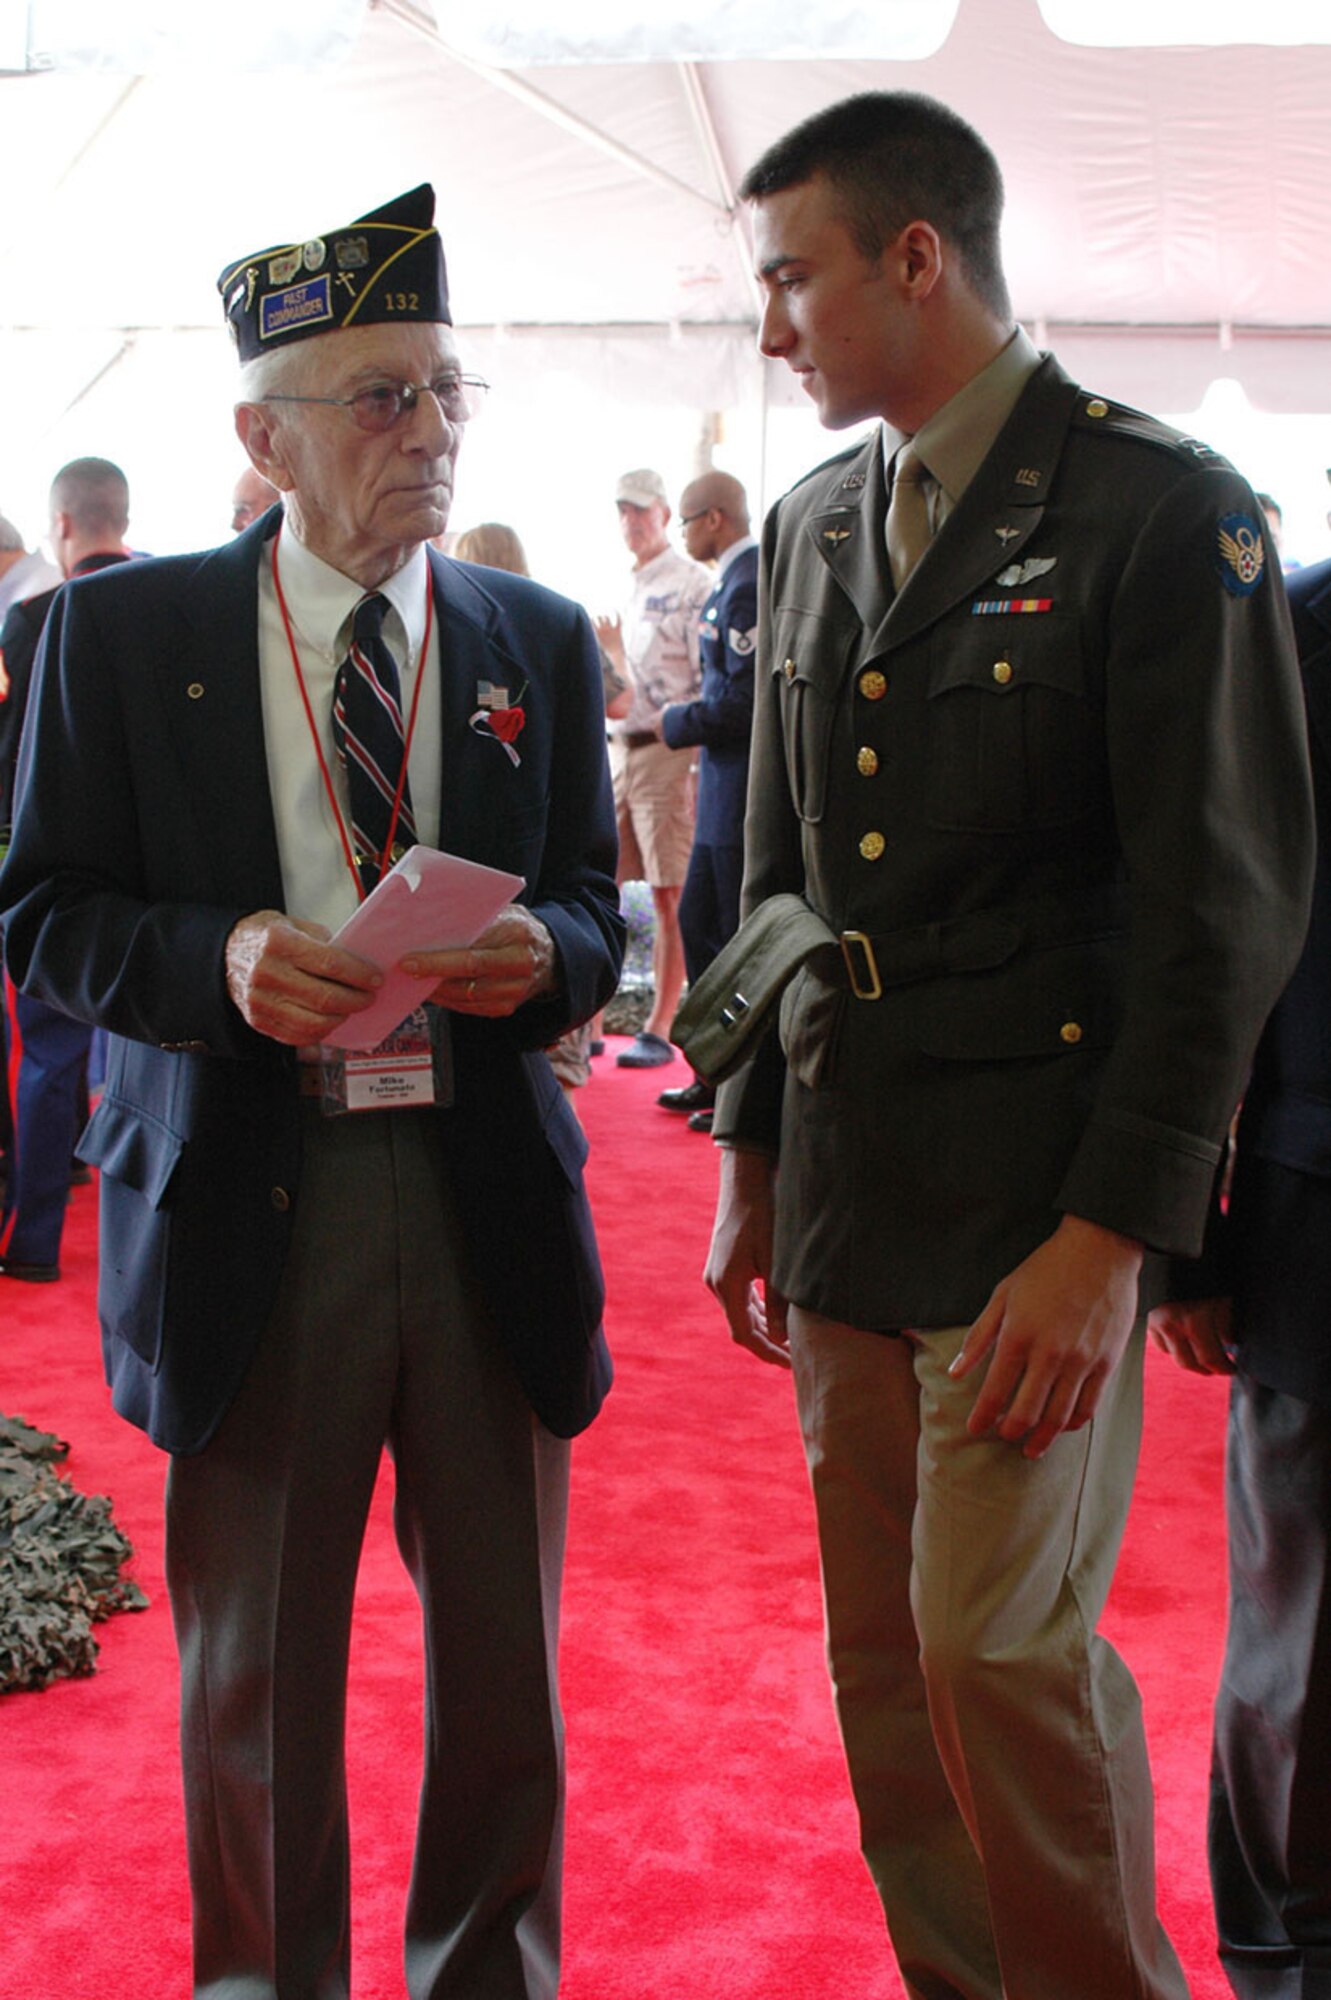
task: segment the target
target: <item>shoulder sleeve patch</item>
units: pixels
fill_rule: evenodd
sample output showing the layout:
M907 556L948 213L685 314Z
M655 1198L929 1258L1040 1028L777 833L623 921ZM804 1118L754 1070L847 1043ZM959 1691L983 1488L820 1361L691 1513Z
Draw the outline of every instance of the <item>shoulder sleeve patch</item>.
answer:
M1217 525L1214 561L1224 586L1232 595L1244 597L1252 595L1260 585L1265 571L1265 550L1259 526L1252 516L1240 511L1222 515Z

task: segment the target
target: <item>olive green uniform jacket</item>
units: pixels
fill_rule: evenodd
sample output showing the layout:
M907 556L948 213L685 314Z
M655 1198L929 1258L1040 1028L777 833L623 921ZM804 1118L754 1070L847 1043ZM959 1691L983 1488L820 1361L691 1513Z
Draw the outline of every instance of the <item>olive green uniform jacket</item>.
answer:
M981 1311L994 1285L1071 1212L1173 1253L1197 1250L1222 1142L1261 1026L1297 959L1306 923L1313 842L1302 703L1283 587L1251 488L1206 446L1083 392L1045 357L978 472L895 601L884 550L885 478L878 435L816 470L774 507L764 530L757 699L746 831L745 913L777 891L799 891L833 930L870 939L817 953L784 994L780 1031L720 1093L715 1135L779 1154L773 1282L799 1305L874 1330L963 1323ZM1142 1304L1154 1296L1156 1259L1146 1260Z

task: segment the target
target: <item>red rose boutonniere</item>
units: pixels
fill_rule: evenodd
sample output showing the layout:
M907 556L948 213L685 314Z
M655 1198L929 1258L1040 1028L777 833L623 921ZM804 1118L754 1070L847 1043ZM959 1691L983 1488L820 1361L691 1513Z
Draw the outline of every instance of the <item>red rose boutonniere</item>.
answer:
M520 763L520 757L513 745L525 726L526 716L519 696L517 701L509 703L506 689L497 688L487 682L481 682L477 688L478 707L469 719L470 727L478 734L491 737L500 743L515 769Z

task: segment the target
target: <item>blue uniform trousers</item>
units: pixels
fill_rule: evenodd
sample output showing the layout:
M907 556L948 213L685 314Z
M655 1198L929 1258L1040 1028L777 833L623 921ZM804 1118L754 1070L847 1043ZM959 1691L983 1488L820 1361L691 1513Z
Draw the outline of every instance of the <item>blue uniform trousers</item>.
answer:
M71 1157L80 1117L82 1079L93 1030L43 1002L21 993L6 978L5 995L8 1036L8 1094L13 1125L3 1212L0 1218L0 1257L18 1263L57 1265L69 1190Z

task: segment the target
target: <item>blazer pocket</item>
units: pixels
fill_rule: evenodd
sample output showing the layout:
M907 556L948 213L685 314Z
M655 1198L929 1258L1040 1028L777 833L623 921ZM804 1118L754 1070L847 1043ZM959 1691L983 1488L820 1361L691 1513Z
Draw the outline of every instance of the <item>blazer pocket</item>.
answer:
M156 1373L162 1362L166 1276L172 1230L171 1184L184 1149L184 1137L162 1122L125 1101L104 1094L80 1142L79 1156L100 1169L99 1313L108 1335L124 1343Z
M1104 939L1028 952L994 971L962 975L920 989L918 1044L923 1053L939 1060L963 1063L996 1063L1074 1057L1109 1047L1120 1030L1122 1011L1117 987L1121 942Z
M1098 706L1090 698L1077 618L1051 613L978 616L942 626L935 636L928 685L926 810L933 825L952 831L987 831L1068 824L1094 811L1108 787Z
M96 1166L102 1174L141 1195L154 1210L162 1207L184 1147L184 1137L157 1119L125 1101L104 1094L79 1142L78 1155L84 1162Z

